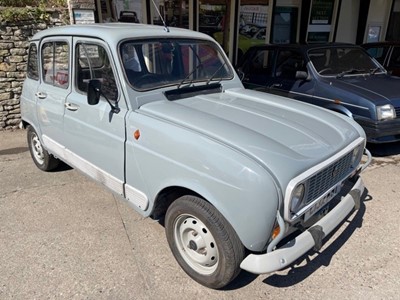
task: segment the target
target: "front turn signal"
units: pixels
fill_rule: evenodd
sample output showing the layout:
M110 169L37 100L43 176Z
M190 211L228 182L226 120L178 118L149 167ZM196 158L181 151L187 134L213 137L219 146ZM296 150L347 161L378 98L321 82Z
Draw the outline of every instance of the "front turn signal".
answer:
M136 140L138 140L140 137L140 132L138 128L137 131L136 129L133 135Z

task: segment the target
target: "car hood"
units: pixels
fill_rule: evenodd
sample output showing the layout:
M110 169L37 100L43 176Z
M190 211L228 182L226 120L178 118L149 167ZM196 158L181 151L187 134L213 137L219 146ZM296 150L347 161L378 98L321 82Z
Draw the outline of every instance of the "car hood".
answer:
M336 153L360 136L365 137L364 133L357 123L348 118L318 107L285 98L256 91L239 88L215 94L197 96L174 101L160 101L148 103L142 106L139 111L146 114L182 126L225 144L230 148L243 153L263 166L278 178L281 184L286 184L295 176Z
M333 86L361 96L370 100L376 103L383 100L396 100L400 99L400 92L399 88L400 82L400 78L383 75L373 75L369 76L346 76L342 78L331 81Z

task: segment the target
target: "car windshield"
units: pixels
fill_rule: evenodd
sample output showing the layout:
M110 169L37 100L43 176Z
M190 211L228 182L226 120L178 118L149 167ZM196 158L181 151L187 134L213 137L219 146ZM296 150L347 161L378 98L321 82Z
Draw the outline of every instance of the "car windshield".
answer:
M363 49L355 47L332 47L330 48L321 48L309 50L308 55L314 67L319 74L323 76L335 76L339 78L346 76L355 75L376 74L385 72L381 66L373 61Z
M125 72L128 79L133 88L139 90L147 90L174 85L181 87L193 84L197 82L202 82L209 83L213 81L219 81L232 78L234 73L216 44L212 42L204 40L172 39L147 40L133 40L123 42L120 47L120 55Z

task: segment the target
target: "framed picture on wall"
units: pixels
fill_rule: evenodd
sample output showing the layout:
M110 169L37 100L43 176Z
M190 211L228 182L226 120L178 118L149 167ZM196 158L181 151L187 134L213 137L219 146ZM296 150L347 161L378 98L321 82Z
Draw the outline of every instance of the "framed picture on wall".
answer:
M368 27L367 38L367 42L377 42L380 40L381 26L379 25L369 25Z
M88 9L73 9L73 18L74 24L84 24L95 23L95 19L94 10Z

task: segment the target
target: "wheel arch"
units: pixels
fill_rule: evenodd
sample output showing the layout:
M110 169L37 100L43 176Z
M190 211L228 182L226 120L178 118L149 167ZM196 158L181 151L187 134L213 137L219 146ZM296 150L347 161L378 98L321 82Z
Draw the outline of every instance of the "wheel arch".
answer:
M21 121L20 125L21 129L27 129L28 125L29 126L35 127L33 126L32 125L32 124L24 120L21 120Z
M151 219L160 220L163 224L163 220L167 210L172 203L179 198L185 195L189 195L196 196L203 199L208 202L207 199L193 190L182 186L169 186L164 188L159 192L155 198L152 211L150 215Z
M240 191L233 188L229 190L225 189L220 189L206 188L196 183L198 181L191 181L186 178L186 180L177 180L181 185L173 184L165 186L155 195L152 207L150 209L148 216L164 225L164 217L170 205L176 200L183 196L188 195L196 196L211 204L220 213L236 232L242 243L249 251L262 251L266 245L274 223L276 218L276 213L279 208L279 192L271 179L263 182L269 192L265 193L266 189L258 189L252 184L253 190ZM247 222L251 217L255 218L255 222Z
M342 114L347 116L353 119L353 115L351 111L342 105L338 104L334 104L330 103L331 104L326 105L325 108Z

